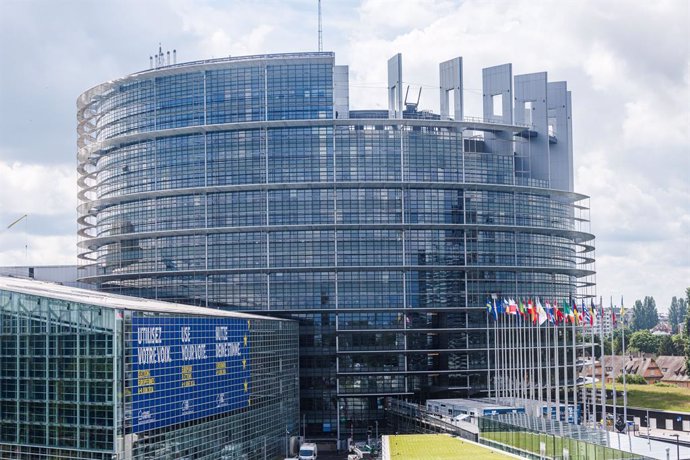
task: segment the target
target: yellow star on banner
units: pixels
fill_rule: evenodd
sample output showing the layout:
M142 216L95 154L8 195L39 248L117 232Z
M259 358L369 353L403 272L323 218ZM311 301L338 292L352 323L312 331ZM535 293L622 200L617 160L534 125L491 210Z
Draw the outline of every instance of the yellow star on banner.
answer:
M248 405L251 406L251 398L248 398Z
M242 360L243 369L246 369L246 366L247 360L245 359Z
M245 334L244 339L244 346L246 347L248 342L248 338Z
M251 320L248 320L247 323L248 329L252 328L251 327Z
M248 392L248 383L245 379L244 384L244 391L247 392Z

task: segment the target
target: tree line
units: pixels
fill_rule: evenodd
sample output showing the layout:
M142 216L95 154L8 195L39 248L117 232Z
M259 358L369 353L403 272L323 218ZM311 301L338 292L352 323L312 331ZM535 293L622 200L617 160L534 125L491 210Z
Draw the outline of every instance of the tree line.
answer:
M604 354L620 354L622 350L622 335L625 330L626 353L638 352L669 356L686 356L686 365L690 370L690 317L688 310L690 303L690 287L687 287L684 297L673 297L670 305L668 318L672 331L672 335L654 335L649 331L658 324L659 320L655 301L653 297L647 296L642 300L636 300L632 309L632 318L630 322L626 322L623 317L617 320L622 323L622 328L614 329L612 333L604 343ZM599 338L595 336L595 342L599 343ZM597 346L596 356L600 354Z

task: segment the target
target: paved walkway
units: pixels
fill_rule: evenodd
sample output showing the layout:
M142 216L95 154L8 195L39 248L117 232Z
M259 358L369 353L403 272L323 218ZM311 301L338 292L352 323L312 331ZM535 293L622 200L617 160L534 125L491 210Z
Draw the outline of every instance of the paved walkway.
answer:
M674 443L676 442L675 434L679 435L679 439L681 442L690 443L690 432L677 431L662 429L650 429L649 433L651 437L660 438L667 438ZM647 431L644 427L640 429L638 434L642 436L647 436Z
M609 436L609 446L621 450L635 453L662 460L667 460L666 449L669 449L669 460L690 459L690 447L679 446L680 457L677 456L677 448L674 436L665 442L653 439L649 440L645 437L639 437L632 434L622 434L615 432L608 432ZM662 438L664 436L659 433L654 433L661 431L668 432L668 430L650 430L650 436Z

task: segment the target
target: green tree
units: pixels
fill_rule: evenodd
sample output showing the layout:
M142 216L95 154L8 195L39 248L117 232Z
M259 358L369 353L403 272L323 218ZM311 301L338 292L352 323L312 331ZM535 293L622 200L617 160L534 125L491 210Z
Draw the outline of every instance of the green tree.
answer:
M644 317L645 317L643 304L641 300L636 300L633 306L633 315L631 329L634 331L642 330L643 329L642 325L644 321Z
M688 314L688 303L685 298L680 298L678 299L679 309L679 330L680 328L684 322Z
M659 341L658 337L653 335L647 330L641 330L633 333L630 337L629 344L626 348L630 351L639 351L645 353L656 353L659 347Z
M644 301L636 300L633 309L633 320L632 329L636 331L647 330L651 329L658 324L658 314L654 298L650 296L645 296Z
M688 339L681 334L672 335L672 339L674 350L673 356L685 356L686 352L686 349L688 345Z
M594 351L595 359L599 359L601 355L601 338L598 334L594 336L594 344L595 342ZM606 339L604 341L604 355L611 355L611 341Z
M659 323L658 314L654 298L650 296L646 296L644 300L643 304L645 308L647 325L647 329L652 329Z
M620 355L622 352L622 339L623 331L625 331L626 347L626 352L630 346L630 338L632 334L632 330L628 327L622 328L623 327L614 329L611 335L607 339L605 343L605 347L608 347L607 350L612 347L613 355Z
M681 324L683 317L681 317L680 306L677 297L673 295L671 303L669 307L668 316L671 327L674 334L678 332L679 326Z
M658 340L658 347L656 353L659 356L670 356L674 355L675 349L673 341L671 335L660 336Z

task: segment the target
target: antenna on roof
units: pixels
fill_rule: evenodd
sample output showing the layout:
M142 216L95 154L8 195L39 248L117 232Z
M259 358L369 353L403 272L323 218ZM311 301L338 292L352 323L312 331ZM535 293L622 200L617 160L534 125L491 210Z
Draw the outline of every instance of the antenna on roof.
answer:
M319 52L323 51L322 30L322 21L321 4L321 0L318 0L318 50Z
M177 56L176 49L172 49L172 54L169 50L163 51L161 42L159 42L159 47L157 53L149 57L149 61L150 69L156 69L172 65L176 65L177 61Z

